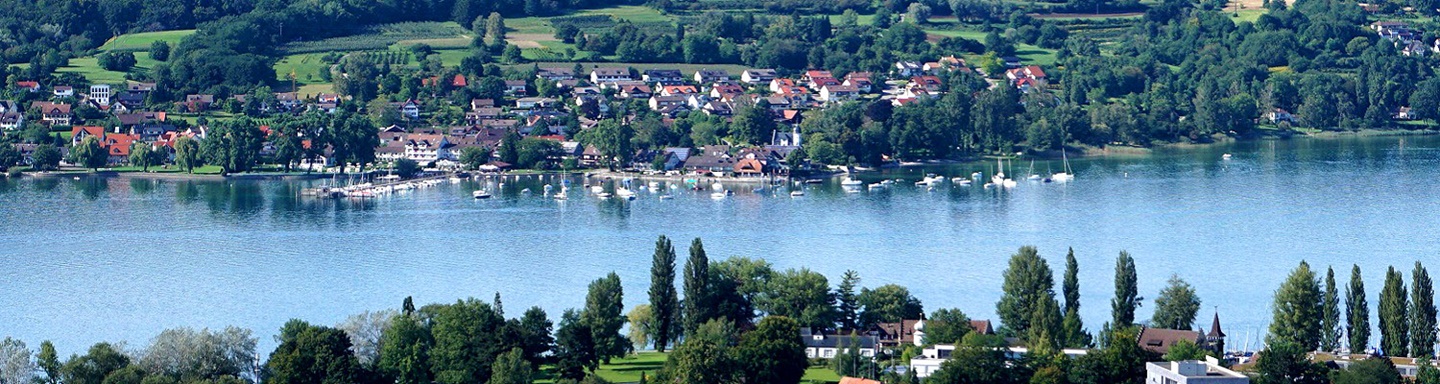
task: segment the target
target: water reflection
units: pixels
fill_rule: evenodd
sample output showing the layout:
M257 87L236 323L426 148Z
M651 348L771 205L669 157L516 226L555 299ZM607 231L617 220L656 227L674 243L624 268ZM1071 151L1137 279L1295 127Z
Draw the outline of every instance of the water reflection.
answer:
M149 195L153 193L160 181L151 179L141 178L131 178L129 182L131 189L138 195Z
M109 187L107 179L102 177L82 177L75 181L74 184L78 192L87 200L97 200L103 193L107 192Z

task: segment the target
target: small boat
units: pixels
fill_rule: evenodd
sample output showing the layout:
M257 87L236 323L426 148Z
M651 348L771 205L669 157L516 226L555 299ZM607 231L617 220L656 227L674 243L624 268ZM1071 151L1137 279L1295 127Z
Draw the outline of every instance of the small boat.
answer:
M802 190L795 190L790 192L790 196L793 197L798 197L805 196L805 192Z
M531 192L532 191L528 188L523 188L521 192L523 194L530 194Z
M849 176L845 176L842 180L840 184L843 186L859 186L865 184L861 180L850 178Z
M723 199L724 199L729 195L725 192L717 192L719 191L711 193L711 198L716 200Z
M868 185L869 190L870 189L881 189L887 186L881 183L872 183Z
M472 191L472 197L476 199L488 199L492 197L491 194L488 193L482 190Z
M1068 158L1062 148L1062 159L1064 168L1062 172L1056 173L1051 176L1049 179L1055 182L1068 182L1074 178L1072 171L1068 163Z
M615 195L623 199L628 200L634 200L636 196L634 192L624 187L621 187L616 189Z
M715 191L720 191L724 189L724 187L720 182L715 182L711 184L711 189Z
M1227 153L1226 153L1222 155L1222 160L1231 160L1232 156L1231 154Z
M819 184L823 183L823 180L819 179L809 179L805 180L806 185L807 184Z
M961 186L968 186L972 184L972 181L968 179L962 179L956 182L956 183Z
M457 176L451 176L449 179L450 182L454 183L458 183L463 180Z
M1040 180L1042 177L1034 172L1034 161L1033 158L1027 173L1030 176L1027 176L1027 180L1035 181L1036 180Z
M607 199L612 196L612 194L607 192L599 192L601 193L597 193L597 197L601 199Z
M1014 188L1017 184L1016 180L1010 179L1006 179L1001 185L1006 188Z
M995 186L995 184L993 183L987 183L982 186L986 189L989 189Z
M661 200L668 200L673 199L673 196L668 194L664 194L666 195L660 195L659 198Z
M605 192L603 186L598 185L594 185L590 187L590 191L597 194Z
M895 181L893 180L888 180L888 179L880 182L881 184L886 186L893 185Z
M983 177L983 173L978 171L971 173L971 179L974 180L978 180L982 178Z

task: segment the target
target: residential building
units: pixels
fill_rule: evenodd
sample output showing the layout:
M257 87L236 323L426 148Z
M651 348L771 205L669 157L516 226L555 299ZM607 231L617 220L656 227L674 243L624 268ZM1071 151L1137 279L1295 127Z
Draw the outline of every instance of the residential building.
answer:
M741 74L741 81L748 84L767 84L776 78L778 73L773 69L748 69Z
M113 94L112 87L107 84L94 84L89 87L88 97L101 105L110 105L110 99Z
M1200 332L1189 330L1182 330L1144 327L1141 331L1138 337L1139 346L1143 349L1162 355L1168 352L1170 348L1180 341L1186 341L1203 346L1205 340Z
M420 103L417 101L412 99L401 103L398 109L401 114L406 117L413 120L415 119L419 119L421 110Z
M651 87L643 83L637 82L627 82L623 83L618 83L614 84L618 87L620 98L633 98L638 99L649 98L653 93Z
M504 83L506 88L505 93L512 96L519 95L527 95L527 83L523 80L505 80Z
M859 96L859 92L858 87L842 85L828 85L821 88L820 93L820 100L828 103L843 102L841 101L853 100Z
M672 69L649 69L642 72L642 79L645 83L665 85L675 85L683 83L685 78L680 70Z
M52 89L52 93L55 98L74 98L74 91L73 87L69 86L65 86L56 86Z
M1146 363L1146 384L1249 384L1249 377L1245 375L1220 366L1214 358L1207 357L1206 361L1196 361L1152 362Z
M894 70L897 75L901 77L907 77L919 75L922 73L922 68L921 64L913 61L899 61L894 64Z
M17 88L25 90L29 92L38 92L40 89L40 84L36 81L18 81L14 84L18 87Z
M698 89L694 86L690 85L666 85L661 88L660 96L680 96L699 93Z
M910 78L910 87L919 87L930 93L936 93L940 91L943 84L941 80L936 76L927 75L923 76L915 76Z
M487 108L496 106L494 99L472 99L470 103L471 110L477 110L481 108Z
M874 336L850 335L843 335L815 330L808 327L802 327L800 336L805 345L807 358L830 359L847 349L855 347L853 343L859 343L860 356L873 357L876 353L877 341ZM692 155L686 162L686 168L691 168L691 163L697 159Z
M739 95L744 94L744 88L735 84L730 84L716 84L712 87L709 95L713 98L728 100Z
M555 100L553 99L542 97L524 97L516 100L515 107L519 109L531 109L539 107L545 107L555 102Z
M1279 108L1275 108L1271 111L1266 113L1266 117L1271 123L1276 124L1284 122L1292 124L1296 122L1295 116L1286 110Z
M694 74L693 78L696 83L702 84L706 84L718 82L726 82L730 81L728 72L724 70L700 69Z
M71 125L72 119L71 104L55 103L38 101L31 104L32 109L38 108L41 112L42 116L42 122L49 125Z
M797 87L797 84L794 80L786 78L776 78L770 81L768 89L773 93L780 93L782 89L789 88Z
M606 84L611 84L622 81L631 81L635 80L631 75L628 68L618 67L596 67L590 74L590 82L597 85Z
M657 95L649 98L649 107L653 110L660 111L666 107L679 106L685 106L685 98L681 96L671 96Z
M209 109L214 102L214 96L207 94L189 94L183 103L183 107L192 112L201 112Z
M572 68L554 67L543 67L538 69L537 74L537 78L552 81L556 81L571 80L575 79L575 74Z
M23 124L25 120L23 111L18 103L14 101L4 100L0 100L0 130L12 130L20 128Z
M875 380L861 378L851 377L846 376L841 378L838 384L883 384L882 382Z

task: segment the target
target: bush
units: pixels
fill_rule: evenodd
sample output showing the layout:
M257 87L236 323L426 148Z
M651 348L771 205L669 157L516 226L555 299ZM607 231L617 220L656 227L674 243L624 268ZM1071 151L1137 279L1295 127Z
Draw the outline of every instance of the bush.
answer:
M133 53L129 52L112 52L100 54L97 58L99 65L104 69L110 71L127 72L136 65L136 59Z

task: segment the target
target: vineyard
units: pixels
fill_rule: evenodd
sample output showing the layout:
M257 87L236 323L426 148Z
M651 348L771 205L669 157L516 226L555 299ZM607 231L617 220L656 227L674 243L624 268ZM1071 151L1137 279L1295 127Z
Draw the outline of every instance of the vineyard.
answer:
M413 40L444 39L463 38L466 31L454 22L405 22L362 27L356 34L319 40L295 42L284 45L281 49L290 54L325 52L332 51L363 51L386 50L392 45L402 41Z

